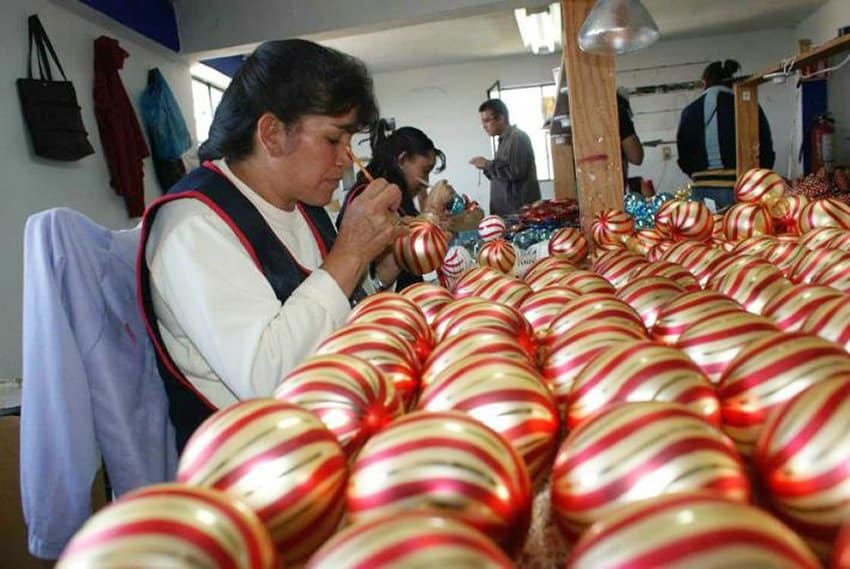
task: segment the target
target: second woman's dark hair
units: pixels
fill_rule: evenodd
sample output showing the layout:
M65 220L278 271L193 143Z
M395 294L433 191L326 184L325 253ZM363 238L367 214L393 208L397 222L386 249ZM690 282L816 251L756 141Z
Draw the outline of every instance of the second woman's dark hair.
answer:
M734 60L728 59L723 61L714 61L706 67L702 75L702 79L707 87L711 87L717 85L731 86L735 75L741 68L740 64Z
M302 117L309 114L339 116L356 109L356 128L362 131L371 129L379 116L371 76L362 61L341 52L304 40L293 39L267 42L260 45L244 62L225 91L214 115L208 138L198 150L201 161L222 158L237 160L246 156L252 151L257 121L265 112L271 112L290 128Z
M367 166L369 173L376 178L382 177L395 184L406 194L408 190L403 173L398 163L399 156L403 153L409 156L426 156L433 151L436 159L435 171L440 173L445 167L445 154L435 146L432 140L422 131L416 128L407 126L394 130L390 129L387 120L380 119L370 135L370 144L372 151L372 157ZM358 185L365 182L365 177L361 172L357 179Z

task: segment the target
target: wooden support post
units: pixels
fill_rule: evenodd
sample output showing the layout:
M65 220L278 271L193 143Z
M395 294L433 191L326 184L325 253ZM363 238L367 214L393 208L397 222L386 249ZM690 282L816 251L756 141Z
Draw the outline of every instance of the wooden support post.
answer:
M615 59L613 55L593 55L581 51L578 46L578 32L594 4L594 0L561 0L564 26L563 49L569 95L569 103L578 187L578 196L582 219L581 224L590 242L590 228L594 213L609 208L623 209L623 192L622 165L616 97Z
M573 148L569 137L564 135L552 135L550 139L554 181L554 197L560 199L578 199L576 188L575 167Z
M735 85L736 143L737 174L739 178L750 169L759 167L759 120L758 85L739 85Z

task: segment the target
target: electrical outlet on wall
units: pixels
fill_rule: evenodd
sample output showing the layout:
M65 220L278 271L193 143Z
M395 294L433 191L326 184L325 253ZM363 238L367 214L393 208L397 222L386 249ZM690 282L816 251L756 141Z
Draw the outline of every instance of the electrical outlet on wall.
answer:
M666 147L662 147L662 158L665 162L672 159L672 148L668 146L664 146Z

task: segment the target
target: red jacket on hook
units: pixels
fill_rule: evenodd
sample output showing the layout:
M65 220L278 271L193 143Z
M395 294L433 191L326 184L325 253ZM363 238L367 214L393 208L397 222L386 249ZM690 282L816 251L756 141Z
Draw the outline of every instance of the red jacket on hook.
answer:
M94 61L95 69L94 90L95 110L100 136L110 175L110 183L117 193L123 197L130 217L142 216L144 209L143 159L150 155L132 104L122 83L119 72L129 54L120 47L117 40L102 35L94 41L95 55Z

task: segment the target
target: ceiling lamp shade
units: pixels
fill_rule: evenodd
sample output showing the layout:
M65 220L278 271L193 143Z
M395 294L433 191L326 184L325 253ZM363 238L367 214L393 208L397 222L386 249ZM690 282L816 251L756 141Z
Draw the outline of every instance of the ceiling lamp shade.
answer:
M589 53L622 54L644 49L657 41L660 35L657 25L649 13L639 0L597 0L597 1L581 28L579 34L579 46L581 50Z
M515 9L514 13L523 43L527 47L535 54L544 54L553 53L561 47L562 28L561 11L560 3L553 3L548 7L542 10L531 12L525 8Z

